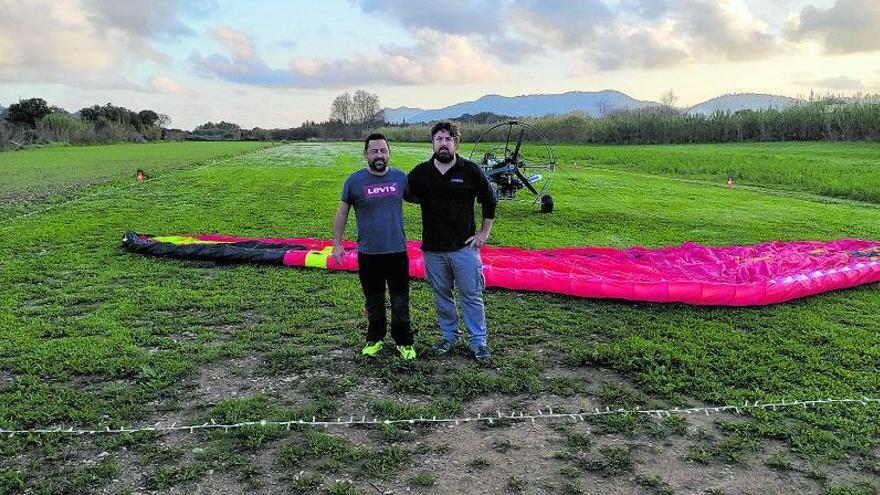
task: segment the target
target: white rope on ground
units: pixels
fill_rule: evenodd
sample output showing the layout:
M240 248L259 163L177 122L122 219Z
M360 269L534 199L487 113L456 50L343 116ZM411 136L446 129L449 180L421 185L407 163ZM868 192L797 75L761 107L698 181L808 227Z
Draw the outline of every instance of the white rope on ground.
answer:
M497 421L530 421L534 423L539 420L568 419L583 421L590 417L629 414L636 414L661 417L682 414L710 414L724 412L740 413L745 410L775 410L797 407L806 408L824 404L860 404L866 406L872 403L880 403L880 398L854 398L805 400L797 401L783 401L774 403L746 402L741 405L734 405L665 409L597 409L572 413L553 412L551 407L547 411L539 410L533 414L518 412L503 413L499 410L493 415L483 415L479 413L475 416L450 418L424 417L404 419L385 419L350 416L347 420L341 417L334 420L319 420L314 417L310 420L278 421L261 420L227 424L216 423L213 419L208 423L177 426L177 422L164 426L157 422L152 426L123 428L87 429L73 427L65 428L46 428L23 430L7 430L0 427L0 435L13 436L19 434L60 434L83 435L116 434L146 432L169 433L177 432L192 433L202 430L222 430L227 431L251 426L264 427L268 426L283 427L289 430L292 426L319 426L323 427L363 425L420 424L450 424L459 425L464 423L483 422L491 424Z

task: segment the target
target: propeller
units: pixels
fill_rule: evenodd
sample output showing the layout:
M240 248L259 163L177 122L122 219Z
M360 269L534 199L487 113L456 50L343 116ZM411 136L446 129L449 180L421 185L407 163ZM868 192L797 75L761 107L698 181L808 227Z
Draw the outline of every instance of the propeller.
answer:
M552 150L545 137L536 129L526 124L521 124L515 120L497 124L484 131L475 144L471 154L472 159L477 152L483 153L481 168L492 184L497 193L503 193L498 198L507 199L517 199L517 189L523 188L539 198L544 195L550 180L540 174L528 175L533 169L550 172L556 168ZM533 151L525 141L527 132L531 133L527 136L531 144L533 136L537 137L541 149L546 150L547 160L541 164L532 164L531 159ZM486 146L495 141L500 145L491 149L491 161L486 158L490 154L484 153ZM502 131L495 140L490 137L495 129ZM543 186L539 192L536 184L543 181ZM513 131L513 127L520 127L519 133ZM499 142L503 140L504 144L502 149ZM529 181L530 176L535 182Z
M514 173L533 194L537 195L538 192L531 183L520 171L518 167L514 166Z
M521 128L513 155L510 157L509 162L512 166L515 174L519 179L532 193L537 195L538 193L529 180L523 175L519 169L519 161L521 145L522 145L525 128Z
M517 139L517 143L513 154L511 158L512 163L517 164L519 158L519 154L523 139L525 128L522 128Z

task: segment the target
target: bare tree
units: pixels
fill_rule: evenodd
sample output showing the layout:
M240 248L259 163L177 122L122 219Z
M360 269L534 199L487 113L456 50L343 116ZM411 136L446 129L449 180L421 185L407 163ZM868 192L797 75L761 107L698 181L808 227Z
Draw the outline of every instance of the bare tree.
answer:
M613 108L606 98L602 97L599 101L597 101L595 105L596 111L597 116L604 117L608 115L612 112Z
M359 89L354 94L352 99L353 109L352 114L354 122L360 124L366 124L372 121L376 115L380 112L379 103L379 97L375 94Z
M340 121L345 124L350 124L353 120L353 101L351 96L347 91L334 99L331 106L331 112L330 119Z
M669 107L673 107L679 98L674 94L673 89L669 89L661 95L660 99L660 103L664 106Z
M375 94L371 93L362 89L358 89L353 95L348 92L339 95L332 101L330 119L342 122L344 124L355 124L359 125L368 124L380 117L379 97Z

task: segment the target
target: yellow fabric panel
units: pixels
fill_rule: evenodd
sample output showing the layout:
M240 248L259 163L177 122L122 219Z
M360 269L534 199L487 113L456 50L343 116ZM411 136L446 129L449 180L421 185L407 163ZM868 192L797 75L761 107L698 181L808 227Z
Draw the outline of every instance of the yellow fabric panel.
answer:
M306 256L305 261L305 267L322 268L326 270L328 258L330 257L332 250L332 246L328 246L320 251L309 251Z
M185 236L161 236L159 237L154 237L153 240L164 243L171 243L177 245L200 244L215 244L224 243L226 242L214 241L210 241L200 240L193 237Z

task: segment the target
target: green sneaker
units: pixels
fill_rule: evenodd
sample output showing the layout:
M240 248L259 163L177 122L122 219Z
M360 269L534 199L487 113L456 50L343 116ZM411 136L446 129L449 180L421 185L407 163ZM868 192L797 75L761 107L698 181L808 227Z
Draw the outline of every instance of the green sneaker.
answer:
M416 360L417 354L413 346L397 346L397 350L398 350L402 359L407 360Z
M372 357L374 357L383 346L383 341L376 341L378 342L368 343L362 350L362 355Z

